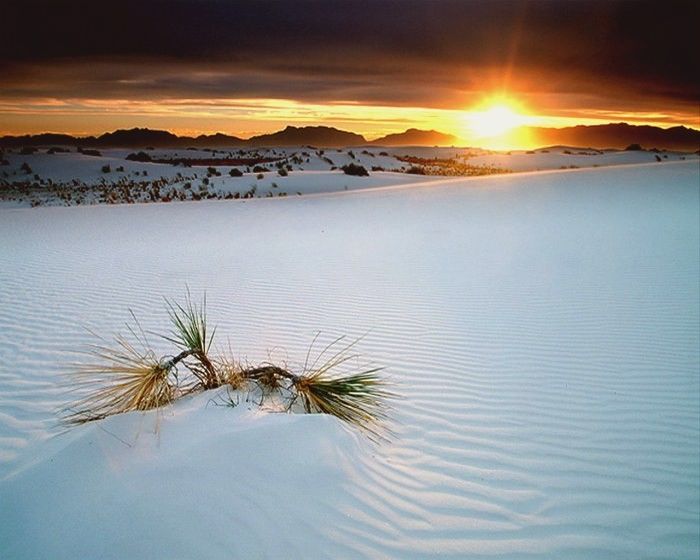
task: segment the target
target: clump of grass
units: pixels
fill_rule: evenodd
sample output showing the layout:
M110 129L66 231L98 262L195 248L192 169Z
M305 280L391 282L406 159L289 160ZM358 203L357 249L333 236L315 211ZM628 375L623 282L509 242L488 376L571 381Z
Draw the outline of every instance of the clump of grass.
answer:
M305 412L331 414L352 426L356 426L377 437L382 435L381 424L387 418L385 400L394 397L385 387L385 383L377 374L382 368L375 368L347 376L335 377L318 373L306 376L300 376L293 385L302 401Z
M194 303L188 290L184 306L166 299L166 304L173 329L170 335L163 336L164 339L178 346L182 351L180 355L182 360L192 357L195 362L187 362L187 366L198 381L194 388L210 389L222 386L222 378L208 356L213 340L216 328L209 333L207 331L206 304L206 296L204 296L201 306Z
M147 343L146 336L132 312L138 330L127 325L133 338L144 348L140 351L124 337L116 336L114 346L101 345L92 347L90 354L98 363L81 365L76 369L77 388L87 388L88 393L70 408L65 420L70 424L79 424L134 410L148 410L168 405L181 396L195 392L226 386L229 391L256 390L260 396L260 403L268 396L274 394L280 396L287 412L300 409L307 413L330 414L376 438L382 438L383 424L387 417L387 401L395 397L379 373L383 368L347 368L359 358L352 350L360 339L345 344L345 337L339 337L326 346L309 365L309 359L318 336L312 341L300 373L291 372L286 363L280 365L269 362L251 366L242 364L231 357L231 352L223 356L211 357L211 350L216 329L208 329L205 296L199 305L193 302L188 289L184 305L166 299L166 306L171 325L171 332L160 337L176 346L180 353L158 359Z
M80 424L113 415L136 410L143 411L161 407L173 402L176 392L176 382L171 376L173 367L170 363L157 360L154 353L145 344L143 349L139 350L123 336L116 336L114 347L95 345L87 352L99 361L91 364L83 364L77 367L75 385L77 389L86 389L88 393L69 408L66 420L68 424ZM137 335L138 342L144 342ZM134 330L129 327L130 331L135 334Z
M387 402L396 396L389 390L387 383L379 374L383 367L365 368L343 374L337 374L338 369L359 359L358 355L352 352L360 338L344 345L345 336L335 339L319 353L313 363L309 365L309 357L318 334L310 346L301 376L292 376L292 387L295 392L291 403L300 399L305 412L330 414L377 437L381 437L381 425L387 418ZM321 365L317 365L324 357L328 356Z
M227 356L223 356L218 358L216 366L222 384L233 390L239 391L245 389L248 385L249 379L245 376L243 367L233 358Z

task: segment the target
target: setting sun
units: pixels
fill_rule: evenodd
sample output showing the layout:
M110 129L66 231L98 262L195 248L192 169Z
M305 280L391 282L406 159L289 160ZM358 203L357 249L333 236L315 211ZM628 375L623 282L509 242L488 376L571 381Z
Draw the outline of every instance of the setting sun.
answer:
M512 106L504 103L498 103L490 106L484 110L472 113L469 118L470 127L473 134L478 137L484 137L488 138L492 137L501 136L515 128L524 124L526 120L525 116L516 111Z
M486 148L497 149L509 149L526 147L529 143L525 137L525 133L521 127L531 124L533 119L522 107L519 103L510 98L497 97L489 99L477 107L465 113L463 122L465 137L469 138L470 142Z

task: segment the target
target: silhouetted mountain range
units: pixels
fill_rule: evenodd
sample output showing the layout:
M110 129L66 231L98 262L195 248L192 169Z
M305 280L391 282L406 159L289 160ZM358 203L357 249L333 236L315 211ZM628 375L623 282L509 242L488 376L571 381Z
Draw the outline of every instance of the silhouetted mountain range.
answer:
M632 144L639 144L644 148L654 148L685 151L697 151L700 147L700 131L682 126L678 126L666 129L647 125L632 125L625 123L610 123L610 124L586 126L582 125L563 128L547 128L529 127L526 131L538 146L557 145L600 148L614 148L623 149Z
M332 127L322 126L312 126L300 127L288 126L283 130L278 132L251 137L247 142L253 146L288 146L313 145L328 147L355 146L366 144L367 142L363 136L350 132L340 130Z
M458 143L457 137L452 135L443 133L433 130L421 130L412 128L400 133L390 134L370 142L374 145L393 146L397 147L402 146L452 146Z
M288 126L283 130L246 139L219 133L194 137L176 135L167 131L137 128L106 133L99 136L75 137L65 134L42 133L37 135L7 136L0 138L0 146L7 147L42 146L69 146L105 148L114 147L139 148L147 147L174 148L214 148L295 146L310 145L324 147L337 147L370 145L397 146L451 146L457 144L457 137L432 130L410 129L402 133L391 134L369 142L362 135L325 126L312 126L300 127ZM700 146L700 130L680 126L664 129L652 126L639 126L622 123L612 123L604 125L577 126L558 129L550 128L527 127L525 131L538 146L559 145L600 148L617 148L622 149L631 144L640 144L645 148L655 148L688 151L696 151Z

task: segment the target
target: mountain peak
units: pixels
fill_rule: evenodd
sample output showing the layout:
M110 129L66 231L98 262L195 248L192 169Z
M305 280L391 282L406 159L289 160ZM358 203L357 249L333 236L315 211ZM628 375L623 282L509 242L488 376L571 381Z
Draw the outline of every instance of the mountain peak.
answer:
M377 145L396 146L448 146L457 144L457 138L452 135L443 133L433 130L423 130L414 128L410 128L401 133L390 134L372 141L371 144Z

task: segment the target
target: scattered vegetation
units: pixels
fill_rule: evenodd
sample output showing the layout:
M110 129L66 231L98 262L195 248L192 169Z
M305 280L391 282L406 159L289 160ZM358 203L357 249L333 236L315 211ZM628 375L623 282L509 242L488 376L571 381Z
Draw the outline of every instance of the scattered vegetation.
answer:
M234 167L229 171L229 175L232 177L239 177L243 176L243 174L239 169Z
M473 165L456 158L425 158L407 155L396 158L400 161L410 164L406 172L412 174L446 176L478 176L505 173L510 171L494 165Z
M383 424L387 417L387 401L394 397L385 381L379 374L382 368L358 366L358 356L353 350L358 341L346 342L345 336L334 339L312 358L318 335L312 341L303 364L296 373L286 365L267 362L255 365L245 364L228 355L213 356L211 352L216 330L208 328L205 296L200 304L194 303L188 290L184 304L165 300L172 331L159 337L174 346L175 353L159 358L149 344L146 335L132 312L133 324L127 324L129 337L117 336L111 344L104 340L89 349L88 354L94 362L78 366L74 373L75 386L85 394L65 410L64 419L69 425L77 425L126 412L156 409L169 404L183 396L206 390L226 387L229 392L245 390L256 395L256 402L273 399L283 411L330 414L376 438L382 438L386 432Z
M625 151L639 151L643 150L642 146L641 145L637 143L635 143L628 145L625 149Z

